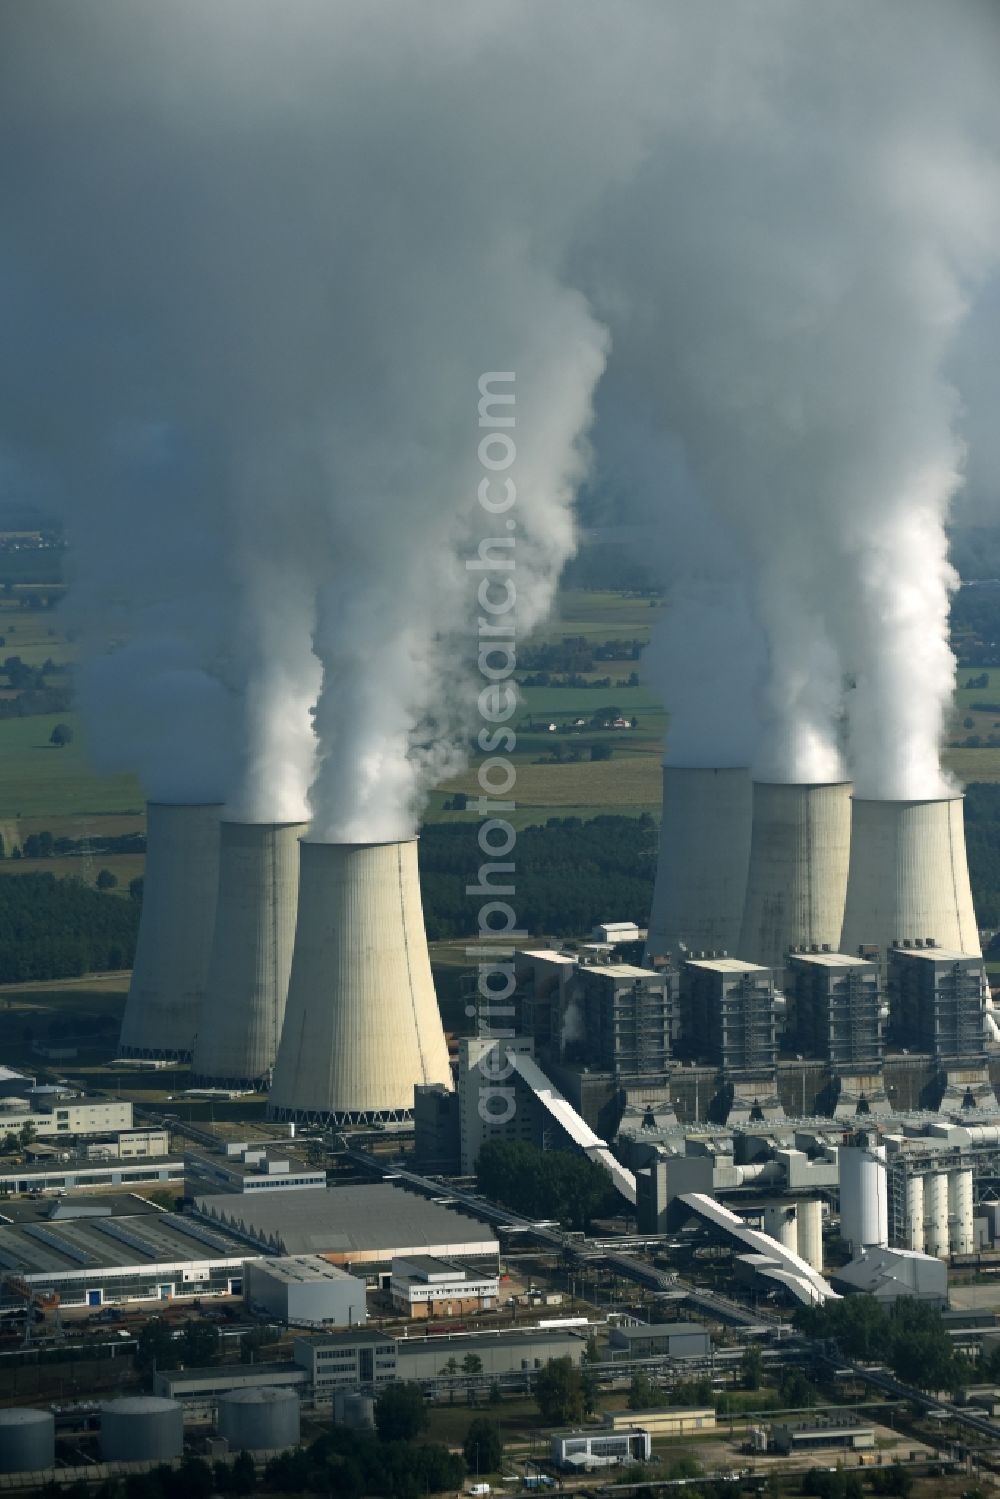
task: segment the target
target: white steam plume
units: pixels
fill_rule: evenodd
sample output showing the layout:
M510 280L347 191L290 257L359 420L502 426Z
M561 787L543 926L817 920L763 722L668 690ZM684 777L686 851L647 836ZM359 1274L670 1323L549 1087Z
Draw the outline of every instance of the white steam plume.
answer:
M655 401L662 427L680 439L697 487L737 536L750 568L754 606L768 641L769 665L762 706L765 729L756 770L769 778L824 781L842 773L838 743L844 679L856 684L850 695L850 760L862 795L931 797L944 789L937 751L953 680L945 626L950 586L943 529L960 462L955 400L943 377L950 345L996 247L998 106L993 74L1000 18L990 6L883 3L877 8L847 0L836 6L785 4L699 7L698 23L670 9L680 47L711 17L716 26L699 56L700 101L673 96L664 105L663 128L641 172L609 208L588 280L612 331L614 353Z

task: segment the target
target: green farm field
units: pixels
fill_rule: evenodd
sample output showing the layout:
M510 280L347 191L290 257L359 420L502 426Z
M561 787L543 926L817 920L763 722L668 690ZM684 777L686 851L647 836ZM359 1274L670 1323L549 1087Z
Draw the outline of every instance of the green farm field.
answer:
M584 680L610 679L611 686L535 686L524 688L513 725L517 735L513 824L520 827L554 816L589 818L604 812L632 815L660 810L660 763L669 720L663 706L646 686L623 686L638 664L629 658L596 662ZM75 713L0 719L0 833L7 851L30 833L45 830L76 839L132 832L142 827L143 797L138 781L129 775L100 776L88 762L83 730ZM525 644L552 644L573 636L601 645L608 640L646 642L662 610L661 602L629 592L568 590L559 593L553 617ZM989 733L1000 734L1000 712L989 711L1000 704L1000 668L961 667L945 764L963 781L1000 782L1000 748L984 744ZM0 600L0 655L17 655L34 666L49 658L59 665L72 663L76 649L62 631L59 611L17 608L17 591ZM141 855L96 856L37 861L0 860L0 873L11 874L38 867L57 873L93 879L100 868L111 869L123 891L142 868ZM471 821L478 814L447 807L457 791L478 796L477 759L461 775L431 793L427 821ZM53 748L48 739L56 722L66 722L75 730L71 744ZM603 729L599 721L613 707L636 727ZM595 743L610 748L610 759L590 759ZM978 734L984 743L970 748L961 741ZM968 678L986 675L985 685L967 686Z

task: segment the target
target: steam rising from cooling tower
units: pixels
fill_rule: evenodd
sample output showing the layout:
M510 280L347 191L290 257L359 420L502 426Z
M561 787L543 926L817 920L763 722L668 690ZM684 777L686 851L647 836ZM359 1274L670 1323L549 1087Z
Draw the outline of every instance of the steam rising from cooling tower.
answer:
M750 848L752 793L749 772L744 769L707 769L666 766L663 775L663 806L658 863L646 948L648 956L680 956L683 950L736 952L740 935Z
M302 842L298 920L284 1025L270 1096L269 1111L277 1116L344 1123L378 1120L410 1112L415 1084L451 1084L448 1056L432 979L422 913L415 841L362 845Z
M703 109L678 92L665 105L662 137L604 215L588 283L613 335L610 382L619 370L654 431L676 436L697 492L731 531L748 564L753 606L767 639L768 665L761 699L764 733L753 770L761 779L792 782L835 781L846 772L840 745L844 682L851 681L849 768L862 796L928 798L948 794L937 751L953 685L946 616L954 576L948 565L944 525L959 478L958 404L946 367L971 302L997 263L1000 188L994 144L1000 124L984 64L997 48L997 13L968 4L946 13L920 5L921 33L914 35L905 7L847 4L742 8L720 42L717 10L703 11ZM679 508L677 489L664 486L662 514L668 537Z
M8 184L4 257L18 294L11 346L20 374L0 390L0 422L22 464L42 474L67 511L72 544L113 578L127 576L147 542L146 509L155 504L178 537L153 558L174 601L196 601L186 622L194 665L237 701L232 743L249 751L224 785L228 814L243 821L297 821L309 810L316 838L359 841L412 835L426 789L463 759L467 737L478 605L464 565L485 530L506 525L479 505L479 380L487 371L515 373L517 625L522 636L544 615L573 540L571 497L588 459L583 443L607 337L565 272L570 241L609 181L629 173L640 148L640 117L657 98L641 13L631 33L595 5L584 28L575 7L505 0L491 13L430 0L422 6L289 0L277 25L270 7L248 0L144 8L113 0L85 14L62 0L41 0L6 27L2 134L26 143L31 168ZM124 484L120 448L152 432L158 440L158 485ZM131 596L120 636L158 651L179 622L151 617ZM220 642L188 584L210 556L228 637ZM132 523L120 527L118 499L130 491ZM502 192L492 179L503 134ZM315 775L309 708L315 703Z
M217 898L220 806L216 805L175 805L151 803L147 807L147 852L143 908L133 971L122 1024L120 1049L123 1055L158 1057L188 1057L192 1051L207 978Z
M972 899L966 852L962 797L916 802L853 799L850 873L840 947L846 953L856 952L861 944L877 945L884 956L892 942L933 939L944 949L978 955L982 951Z
M192 1063L196 1077L236 1085L261 1083L268 1079L276 1058L285 1008L295 932L299 874L299 838L306 824L247 824L224 821L220 824L219 891L213 944Z
M849 865L851 825L850 784L795 785L754 782L752 830L745 902L738 949L739 957L782 971L789 947L819 945L837 949L843 921Z

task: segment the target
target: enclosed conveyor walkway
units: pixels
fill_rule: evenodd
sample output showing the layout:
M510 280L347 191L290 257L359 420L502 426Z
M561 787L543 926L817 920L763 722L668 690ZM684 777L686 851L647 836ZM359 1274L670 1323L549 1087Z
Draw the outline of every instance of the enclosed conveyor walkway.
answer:
M741 1218L705 1193L689 1193L681 1196L680 1202L706 1224L719 1230L749 1252L745 1257L757 1273L782 1285L805 1305L822 1304L831 1299L840 1299L829 1283L798 1254L763 1232L749 1228Z
M509 1060L525 1083L550 1115L581 1150L605 1170L622 1196L632 1205L636 1205L636 1184L634 1175L618 1162L606 1142L599 1137L552 1083L534 1060L523 1053L512 1050L508 1054Z

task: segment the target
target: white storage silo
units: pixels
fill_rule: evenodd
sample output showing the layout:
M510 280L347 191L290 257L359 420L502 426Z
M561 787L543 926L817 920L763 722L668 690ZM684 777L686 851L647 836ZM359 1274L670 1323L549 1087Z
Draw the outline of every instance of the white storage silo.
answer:
M44 1471L53 1467L55 1460L55 1440L54 1417L51 1411L25 1408L0 1410L0 1473L23 1473Z
M850 853L851 783L797 784L754 782L752 829L746 894L737 957L772 968L780 975L790 947L837 948L842 928Z
M884 957L894 941L933 940L943 949L980 956L981 948L970 885L964 827L964 798L958 796L925 801L902 801L854 799L852 811L852 855L840 947L844 953L856 953L861 945L877 945Z
M919 1252L925 1252L925 1226L924 1177L914 1175L908 1178L906 1188L906 1204L907 1248Z
M798 1235L797 1212L795 1203L781 1203L765 1206L763 1216L763 1232L780 1243L786 1248L797 1253Z
M183 1408L176 1400L152 1396L117 1397L101 1407L100 1446L102 1458L106 1461L164 1461L183 1455Z
M255 1450L284 1451L297 1445L300 1437L300 1401L294 1389L279 1387L250 1387L230 1391L219 1395L217 1427L219 1435L227 1439L231 1452Z
M936 1258L947 1259L949 1255L948 1214L949 1209L947 1172L934 1172L924 1178L925 1228L925 1253Z
M294 942L299 878L299 840L306 823L254 824L222 820L220 826L219 887L213 945L191 1068L199 1079L231 1085L265 1084L276 1059L284 1014Z
M119 1048L123 1056L189 1058L193 1047L208 972L217 900L220 806L215 804L184 805L152 802L147 805L147 847L141 918L132 976L123 1018Z
M432 977L423 918L415 840L375 844L302 843L297 928L283 1029L267 1110L272 1117L316 1119L339 1124L371 1122L411 1114L416 1084L452 1085L448 1053Z
M822 1214L822 1202L818 1199L809 1199L798 1203L797 1212L797 1222L798 1228L797 1253L816 1271L821 1272L823 1267Z
M745 897L751 830L752 784L747 768L700 768L663 766L663 798L657 868L646 945L647 960L699 951L736 953Z
M884 1146L841 1146L839 1155L841 1236L850 1243L855 1253L866 1247L888 1247L888 1211L887 1180Z
M959 1169L948 1174L949 1212L949 1249L952 1254L970 1254L974 1251L973 1194L973 1179L971 1169Z

